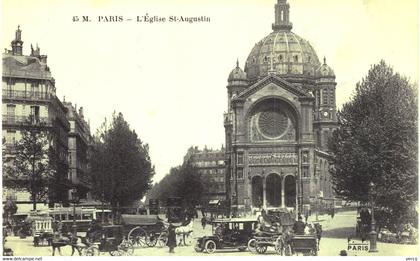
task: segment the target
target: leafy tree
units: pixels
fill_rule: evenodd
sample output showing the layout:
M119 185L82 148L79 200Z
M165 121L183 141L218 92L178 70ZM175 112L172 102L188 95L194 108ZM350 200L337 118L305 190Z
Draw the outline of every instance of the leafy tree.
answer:
M20 129L21 139L16 142L15 147L16 152L14 158L5 167L5 175L3 179L4 185L9 188L21 191L30 192L33 210L36 210L36 202L43 201L47 198L50 184L55 172L49 156L52 150L49 145L48 134L41 124L29 124L25 126Z
M122 113L114 114L110 125L105 121L96 134L92 156L90 160L93 185L93 193L96 198L101 199L111 203L112 207L115 207L127 205L143 197L146 192L151 186L151 179L154 175L154 171L149 154L149 148L147 144L143 144L134 130L131 130L128 124L124 119Z
M183 159L186 161L180 166L175 167L170 170L169 174L164 177L161 181L154 185L149 194L148 193L148 198L157 199L164 201L169 197L181 197L187 205L194 205L199 204L201 200L207 183L199 174L197 169L192 163L190 159L187 157Z
M408 80L397 73L383 61L372 67L365 78L357 84L354 97L346 103L338 114L339 128L334 132L329 144L330 149L334 156L333 161L332 177L337 195L349 200L365 202L369 201L369 183L374 182L373 196L375 205L388 214L386 223L391 227L402 223L411 221L413 205L418 199L418 166L417 156L418 151L417 114L417 93L415 88Z

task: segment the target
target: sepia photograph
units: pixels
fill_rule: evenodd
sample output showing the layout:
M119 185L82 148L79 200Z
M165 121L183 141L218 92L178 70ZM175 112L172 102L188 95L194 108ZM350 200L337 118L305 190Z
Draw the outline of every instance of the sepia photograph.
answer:
M357 260L392 256L404 260L416 261L419 255L418 144L419 6L418 0L393 1L387 0L102 0L2 0L2 182L2 234L3 260L23 261L88 256L128 258L132 256L179 258L184 256L223 258L292 258L296 256L348 256Z

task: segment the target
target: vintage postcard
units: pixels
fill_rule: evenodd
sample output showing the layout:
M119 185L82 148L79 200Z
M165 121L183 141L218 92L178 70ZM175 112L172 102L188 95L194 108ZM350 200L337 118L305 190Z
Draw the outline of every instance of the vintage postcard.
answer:
M418 80L419 62L418 1L364 0L202 0L74 0L3 0L2 6L2 225L3 260L40 260L51 257L69 258L78 256L123 257L138 256L251 257L292 258L296 256L350 256L356 259L374 259L383 256L397 256L402 260L418 260Z

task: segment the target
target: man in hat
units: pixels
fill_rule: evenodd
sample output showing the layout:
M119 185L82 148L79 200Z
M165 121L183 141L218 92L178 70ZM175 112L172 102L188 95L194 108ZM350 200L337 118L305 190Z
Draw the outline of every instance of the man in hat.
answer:
M298 235L304 235L306 224L302 221L302 217L300 214L298 217L298 221L295 222L293 228L294 233Z
M175 253L174 250L174 249L177 245L176 242L176 238L175 227L171 222L168 229L168 238L167 245L169 248L169 253Z

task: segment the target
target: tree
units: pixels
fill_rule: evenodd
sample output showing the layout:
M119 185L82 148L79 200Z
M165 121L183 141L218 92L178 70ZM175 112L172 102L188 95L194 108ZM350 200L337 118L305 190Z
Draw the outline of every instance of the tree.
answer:
M355 95L338 113L339 128L334 132L329 144L333 157L332 178L337 195L349 200L367 202L369 198L369 183L373 182L375 186L373 194L375 205L387 213L389 217L388 225L393 226L408 221L414 202L418 200L417 190L418 186L417 161L418 150L417 129L417 95L415 87L405 78L394 72L383 60L379 64L372 66L366 77L356 87Z
M51 149L49 145L48 134L44 127L40 124L32 124L32 120L29 120L28 124L20 129L21 139L15 143L15 149L16 151L15 156L5 168L6 172L6 176L3 180L5 186L16 190L25 191L30 193L33 209L36 210L36 203L42 201L46 200L50 184L55 172L49 157L51 153Z
M207 182L200 176L198 171L189 158L190 157L184 157L184 161L182 165L172 168L171 169L168 175L165 176L161 181L154 185L149 194L148 193L148 198L154 199L158 199L164 201L169 197L181 197L187 205L195 205L201 203L201 200L204 193Z
M96 198L110 202L113 208L131 203L143 197L146 192L151 186L151 179L154 175L154 171L149 154L149 147L139 139L135 131L131 129L121 113L117 114L113 113L112 122L108 125L107 120L98 130L94 143L92 156L90 160L93 185L93 193Z

